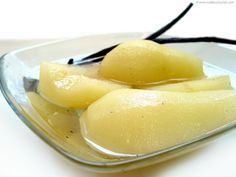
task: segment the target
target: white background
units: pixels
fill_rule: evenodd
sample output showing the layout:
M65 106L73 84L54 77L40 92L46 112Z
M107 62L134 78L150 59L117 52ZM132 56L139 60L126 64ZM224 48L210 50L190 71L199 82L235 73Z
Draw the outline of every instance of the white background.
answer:
M153 0L137 1L133 0L121 0L117 1L105 0L94 1L90 0L83 1L77 0L42 0L38 1L32 0L0 0L0 53L25 44L14 43L14 39L54 39L93 34L113 32L148 31L154 31L171 20L185 8L189 1L179 0L178 1L168 0L163 1ZM154 176L169 177L181 177L185 176L192 177L209 177L236 176L236 170L235 166L236 162L236 132L232 132L214 142L206 147L189 154L173 160L146 168L123 174L111 175L101 175L83 171L75 164L69 161L60 155L43 142L26 127L17 117L0 94L0 177L55 177L53 176L67 177L90 176L95 177L108 176L131 176L150 177ZM187 36L192 36L211 35L232 38L236 38L236 26L235 22L236 12L236 2L231 3L196 3L190 12L177 25L166 33L170 35ZM13 40L7 42L4 40Z
M187 6L186 5L190 2L186 0L177 0L179 1L169 0L162 1L154 0L121 0L117 1L107 0L101 0L97 1L93 0L37 0L0 0L0 21L1 25L0 32L0 38L10 39L41 38L47 38L70 37L87 34L128 31L154 31L168 22ZM236 6L236 2L230 4L216 3L196 3L194 8L189 12L187 16L172 29L168 33L182 36L205 35L215 35L229 37L236 36L235 32L236 27L235 22Z

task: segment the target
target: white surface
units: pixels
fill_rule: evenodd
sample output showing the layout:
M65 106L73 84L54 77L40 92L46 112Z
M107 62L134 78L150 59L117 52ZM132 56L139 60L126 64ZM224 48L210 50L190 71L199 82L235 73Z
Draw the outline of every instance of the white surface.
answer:
M55 38L99 33L116 32L150 31L154 31L168 22L186 7L190 0L180 0L176 1L172 0L141 0L137 1L133 0L121 0L117 1L105 0L54 0L0 0L1 7L0 14L0 23L1 21L0 36L1 39L32 38ZM234 25L236 11L236 4L235 0L211 0L213 2L234 2L232 3L196 3L189 13L172 29L167 33L170 35L191 36L196 35L213 35L229 37L236 37L236 25ZM194 0L191 2L210 1L210 0Z
M47 0L36 1L30 0L15 1L11 0L6 1L0 0L1 7L0 14L0 20L1 24L0 33L0 39L45 38L54 38L83 35L87 34L98 33L130 31L151 31L155 30L169 21L179 13L186 5L189 1L176 1L170 0L160 3L156 0L134 1L129 1L125 0L115 1L102 0L96 1L89 0L83 1L69 0L65 1ZM137 176L144 177L181 177L185 176L192 177L220 177L224 176L231 177L236 177L236 170L235 166L236 162L236 131L230 133L204 148L189 154L167 162L127 173L107 175L96 174L83 171L75 164L66 159L52 149L27 128L18 118L8 105L0 93L0 177L77 177L81 176L102 177L119 177ZM235 2L231 4L196 4L189 14L168 33L173 35L188 36L213 35L236 38L236 25L234 25L234 20L236 13ZM4 51L23 44L18 43L0 43L0 50L4 48Z

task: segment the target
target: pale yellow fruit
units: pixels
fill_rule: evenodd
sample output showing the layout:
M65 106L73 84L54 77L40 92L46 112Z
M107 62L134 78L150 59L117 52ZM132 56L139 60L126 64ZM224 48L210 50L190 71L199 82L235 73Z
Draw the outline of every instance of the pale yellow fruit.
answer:
M87 111L83 115L80 120L83 136L90 141L106 149L116 153L129 154L144 154L156 151L189 141L219 127L236 120L236 91L231 90L208 91L187 93L183 92L172 92L130 89L122 89L109 93L88 107Z
M186 81L177 83L161 85L157 86L147 87L141 87L139 88L150 90L159 90L168 91L187 92L192 92L208 90L223 90L232 89L229 76L217 76L219 77L203 78L205 79Z
M157 82L170 79L185 78L194 78L203 76L203 65L201 60L194 56L190 54L172 49L166 46L158 44L154 42L146 40L134 40L136 41L131 41L121 44L107 54L104 59L101 63L101 67L99 72L101 76L107 79L116 80L134 85L140 85L148 83Z
M42 63L40 66L39 92L44 98L51 102L55 104L63 107L76 108L85 108L92 103L104 95L113 90L122 88L126 88L127 86L119 84L109 81L101 80L94 78L86 77L89 76L94 75L93 70L91 73L86 70L83 70L84 68L77 68L65 65L56 64L50 63ZM90 73L91 75L87 74Z

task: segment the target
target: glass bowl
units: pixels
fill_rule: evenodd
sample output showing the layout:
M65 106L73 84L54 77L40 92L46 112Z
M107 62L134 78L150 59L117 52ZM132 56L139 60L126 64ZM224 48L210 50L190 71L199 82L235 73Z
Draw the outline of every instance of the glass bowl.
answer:
M0 60L0 86L3 94L9 104L21 120L35 133L53 148L63 155L77 163L81 166L91 171L102 172L115 172L126 171L146 166L166 160L200 147L220 135L235 128L236 122L232 122L200 136L192 140L172 147L148 154L142 156L113 159L96 152L87 145L81 136L79 131L77 132L76 143L69 140L55 131L51 125L32 105L28 97L24 87L24 78L27 77L39 78L39 64L43 61L56 61L64 63L71 57L78 59L86 55L107 47L127 40L144 38L149 33L119 33L117 34L107 34L81 37L65 40L47 43L26 48L10 52L2 56ZM233 70L236 68L236 55L235 48L229 45L221 45L210 43L190 43L186 44L168 44L169 46L190 52L198 56L204 60L204 69L207 75L229 74L233 87L236 88L236 75ZM75 124L79 124L78 120Z

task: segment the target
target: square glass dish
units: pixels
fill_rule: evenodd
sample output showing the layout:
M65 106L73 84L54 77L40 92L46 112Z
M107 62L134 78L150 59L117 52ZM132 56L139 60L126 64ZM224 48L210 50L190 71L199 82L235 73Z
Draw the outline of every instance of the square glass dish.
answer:
M120 33L116 34L108 34L80 37L66 40L47 43L13 51L2 56L0 60L0 86L3 94L9 104L21 120L35 133L53 148L63 155L77 163L86 169L98 172L117 172L130 170L160 162L192 150L201 146L220 135L234 128L236 124L236 122L232 122L200 136L187 142L165 149L153 153L135 157L117 158L109 158L95 151L88 146L83 139L80 133L78 120L73 121L74 131L73 137L69 131L67 135L60 132L60 128L56 127L50 120L46 119L41 112L33 107L28 97L25 89L24 78L27 77L39 79L39 64L44 61L57 61L61 63L66 63L71 57L78 59L102 49L128 40L144 38L148 34L142 33ZM188 43L186 44L168 44L169 46L190 52L204 60L204 68L206 75L211 76L228 74L230 77L232 85L235 89L236 87L236 54L236 49L229 45L222 45L210 43Z

